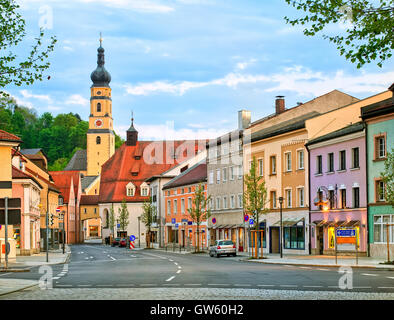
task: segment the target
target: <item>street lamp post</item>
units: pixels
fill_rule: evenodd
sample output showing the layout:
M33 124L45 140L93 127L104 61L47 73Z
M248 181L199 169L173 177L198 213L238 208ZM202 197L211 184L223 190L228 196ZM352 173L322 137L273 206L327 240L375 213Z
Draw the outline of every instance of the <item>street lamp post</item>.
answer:
M282 245L283 235L283 228L282 215L282 211L283 197L279 197L280 211L280 257L283 258L283 252L282 248L283 244Z
M140 221L141 217L139 215L138 217L138 231L139 237L138 235L139 243L139 249L140 247Z

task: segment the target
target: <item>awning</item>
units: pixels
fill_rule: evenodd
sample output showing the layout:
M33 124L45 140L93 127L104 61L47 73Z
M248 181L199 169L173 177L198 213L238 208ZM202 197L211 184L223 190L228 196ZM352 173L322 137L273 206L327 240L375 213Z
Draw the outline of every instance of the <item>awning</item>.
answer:
M338 221L334 221L330 220L330 221L321 220L313 221L313 222L316 226L317 227L353 227L359 225L359 221L354 220L348 221L342 221L344 220Z
M299 222L304 221L304 218L295 217L293 218L289 218L285 220L282 220L282 226L285 227L297 225ZM271 226L279 226L281 225L281 221L280 220L278 221Z

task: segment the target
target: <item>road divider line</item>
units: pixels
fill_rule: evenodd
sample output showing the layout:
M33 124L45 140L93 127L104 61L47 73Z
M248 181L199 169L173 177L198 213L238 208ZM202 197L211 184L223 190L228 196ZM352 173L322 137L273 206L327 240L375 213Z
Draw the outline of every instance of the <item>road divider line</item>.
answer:
M324 286L317 286L311 285L313 286L302 286L305 288L321 288Z
M263 285L258 285L256 286L263 287L273 287L276 285L269 285L261 284Z
M369 276L377 276L379 275L373 274L362 273L362 275Z
M329 269L319 268L316 270L325 271L329 271Z
M394 279L394 277L386 277L389 279Z
M394 287L377 287L380 289L394 289Z
M179 270L175 273L179 274L181 271L182 270Z
M174 276L170 277L169 279L165 280L167 282L171 281L176 277Z
M298 285L280 285L280 287L298 287Z
M114 257L110 256L109 256L112 260L116 260Z
M178 266L178 269L182 269L182 267L180 266Z
M230 284L207 284L210 286L230 286Z
M252 286L249 284L234 284L234 286L243 286L241 287L248 286Z
M183 284L186 286L200 286L203 284Z

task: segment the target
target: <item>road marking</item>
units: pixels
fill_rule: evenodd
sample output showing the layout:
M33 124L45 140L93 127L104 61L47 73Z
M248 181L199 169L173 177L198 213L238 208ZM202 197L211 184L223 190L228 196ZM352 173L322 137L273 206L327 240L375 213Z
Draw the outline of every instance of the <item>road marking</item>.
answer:
M140 284L140 286L154 286L157 284Z
M313 286L302 286L305 288L320 288L324 286L315 286L311 285Z
M379 287L377 288L384 289L394 289L394 287Z
M170 277L170 278L166 280L168 282L174 279L176 277L174 276Z
M178 265L178 263L176 262L173 263L176 265Z
M328 288L340 288L337 286L328 286Z
M319 268L316 270L325 271L329 271L329 269Z
M52 279L56 280L60 279L60 277L53 277Z
M179 274L181 271L182 270L179 270L175 273Z
M12 273L6 273L4 274L0 274L0 276L4 276Z
M169 261L174 262L174 260L170 259L169 260Z
M388 277L386 278L393 279L394 279L394 277Z
M246 286L252 286L249 284L234 284L234 286L243 286L241 287Z
M91 259L93 259L93 256L90 256Z
M302 267L299 268L306 269L311 269L311 267L300 266Z
M360 286L358 287L354 286L353 289L368 289L372 287L368 286L370 287L367 286L363 286L365 287L362 286Z
M295 267L292 265L283 265L286 267Z
M57 285L59 287L72 287L72 285L59 285L61 284Z
M112 260L116 260L114 257L110 256L109 256Z
M201 284L183 284L186 286L201 286Z
M276 285L258 285L256 286L263 287L273 287Z
M109 287L112 285L97 285L97 287Z
M280 287L298 287L298 285L280 285Z
M91 285L78 285L78 287L91 287Z
M124 287L135 286L134 284L117 284L116 286L120 287Z
M207 284L210 286L228 286L231 284Z
M130 256L135 258L137 256L134 255L132 255Z
M178 266L178 269L182 269L182 267L180 266Z
M379 276L375 274L370 274L364 273L361 275L370 276Z

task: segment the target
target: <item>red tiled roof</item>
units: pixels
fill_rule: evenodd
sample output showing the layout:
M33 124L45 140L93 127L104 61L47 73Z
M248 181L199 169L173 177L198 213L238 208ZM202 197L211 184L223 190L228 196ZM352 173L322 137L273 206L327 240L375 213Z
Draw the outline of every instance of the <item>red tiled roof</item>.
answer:
M125 142L106 163L103 164L101 172L99 203L120 202L124 199L128 202L143 202L149 198L141 196L140 185L148 178L168 170L178 164L177 160L171 161L175 163L166 163L167 155L167 149L170 150L172 145L175 150L181 145L187 141L137 141L137 146L127 146ZM149 163L144 161L144 152L146 147L151 146L152 143L160 145L160 148L154 149L157 158L162 145L163 157L160 156L164 163ZM130 181L135 185L136 189L135 195L131 197L127 196L126 191L126 186ZM205 143L198 144L198 139L195 142L195 149L201 148L205 148ZM154 154L153 151L147 150L148 154ZM140 160L134 158L140 156Z
M60 191L64 199L64 203L68 203L70 194L71 181L73 181L74 189L75 196L78 192L78 184L80 176L80 172L78 171L52 171L50 172L49 172L53 179L56 186Z
M99 200L99 195L81 195L80 205L97 205Z
M13 134L7 132L3 130L0 130L0 141L5 141L18 142L22 142L22 140L17 136Z
M195 165L189 169L180 174L176 177L166 184L164 185L163 190L166 189L193 184L197 183L204 182L207 180L207 166L205 162L204 163L200 163Z
M13 166L12 167L12 178L15 179L30 179L34 181L40 188L43 188L41 184L33 177L22 171Z

